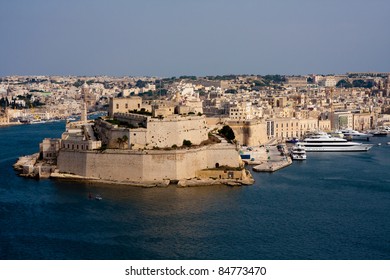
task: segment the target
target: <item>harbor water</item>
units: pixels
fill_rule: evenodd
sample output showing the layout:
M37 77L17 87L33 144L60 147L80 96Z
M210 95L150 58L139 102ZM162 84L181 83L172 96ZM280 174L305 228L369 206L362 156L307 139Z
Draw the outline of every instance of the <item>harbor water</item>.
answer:
M64 122L0 127L0 259L197 259L336 259L390 259L390 146L386 144L390 137L372 138L373 148L367 152L339 153L308 153L307 161L295 162L286 168L273 173L254 173L255 185L242 187L210 186L187 188L179 188L172 186L165 188L148 188L117 186L45 179L37 180L19 177L11 167L19 156L35 153L39 150L39 142L45 137L60 137L65 127ZM101 200L89 199L90 194L102 196Z

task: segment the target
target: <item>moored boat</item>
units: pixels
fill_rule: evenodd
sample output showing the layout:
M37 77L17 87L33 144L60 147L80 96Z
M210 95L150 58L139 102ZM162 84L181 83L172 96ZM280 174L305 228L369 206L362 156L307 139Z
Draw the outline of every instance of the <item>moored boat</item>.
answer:
M341 131L343 134L345 139L350 140L356 140L365 141L369 141L369 138L373 136L373 134L369 133L365 133L359 132L355 130L349 129L345 129L347 130L341 130Z
M372 148L373 145L369 144L365 144L354 142L350 142L345 139L335 137L331 137L331 136L323 132L319 132L307 138L306 137L303 141L297 142L305 146L307 152L332 152L355 151L367 151Z
M292 147L290 151L290 155L293 160L306 160L307 156L306 155L306 150L304 146L302 144L298 143Z

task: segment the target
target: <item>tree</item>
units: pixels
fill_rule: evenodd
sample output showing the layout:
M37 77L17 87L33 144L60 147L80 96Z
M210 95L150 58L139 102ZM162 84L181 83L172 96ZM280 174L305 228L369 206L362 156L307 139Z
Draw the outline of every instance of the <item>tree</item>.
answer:
M136 85L138 88L142 88L146 86L146 82L143 81L139 79L138 81L137 79Z
M339 81L336 85L336 87L341 88L352 88L352 84L348 81L343 79Z
M85 82L79 79L74 83L73 82L73 86L78 87L82 86L84 83Z
M219 134L220 134L226 138L227 140L231 141L235 139L235 135L234 132L230 126L226 125L220 130L219 129Z
M365 87L366 84L364 80L358 79L360 80L354 80L353 82L353 86L356 87Z
M228 89L224 92L226 93L230 93L235 94L238 92L234 89Z
M183 146L185 146L190 147L192 144L193 143L189 140L183 140Z
M121 149L122 148L124 147L124 144L126 144L128 140L128 136L126 135L121 136L123 137L118 137L116 141Z

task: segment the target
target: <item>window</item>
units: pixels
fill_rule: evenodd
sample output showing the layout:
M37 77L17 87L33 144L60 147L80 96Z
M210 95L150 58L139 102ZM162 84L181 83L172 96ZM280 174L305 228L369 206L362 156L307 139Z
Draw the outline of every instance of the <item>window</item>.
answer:
M119 104L116 104L116 109L119 109Z
M125 107L125 109L128 109L128 104L126 102Z

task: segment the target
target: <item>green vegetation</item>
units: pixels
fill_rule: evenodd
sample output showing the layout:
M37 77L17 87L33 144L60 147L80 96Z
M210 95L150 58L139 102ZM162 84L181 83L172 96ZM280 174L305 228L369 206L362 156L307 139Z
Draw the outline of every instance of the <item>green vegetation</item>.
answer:
M101 144L103 145L99 148L95 150L102 152L106 150L107 149L107 145L105 144Z
M341 88L352 88L353 86L349 81L342 79L344 80L340 80L336 85L336 87Z
M359 79L361 80L354 80L352 83L353 87L370 88L372 88L374 85L375 84L371 81L367 81L367 82L363 80Z
M233 80L237 78L239 76L235 75L232 75L232 74L230 75L225 75L219 76L221 75L213 76L207 76L206 78L209 80Z
M220 135L224 136L228 141L233 141L235 139L235 135L231 127L227 125L224 125L222 129L218 131Z
M32 89L28 92L46 92L44 90Z
M286 80L284 76L278 75L265 75L267 76L262 76L263 80L270 82L279 83L285 82Z
M120 121L116 119L111 119L106 120L106 121L114 125L123 126L129 128L136 128L135 126L130 123L122 121Z
M152 116L152 113L148 111L145 110L145 108L141 108L140 110L135 109L133 110L129 110L129 113L141 114L142 115L148 116Z
M163 88L160 88L157 92L158 95L162 96L166 96L168 92L168 90Z
M233 89L229 89L225 91L225 93L229 93L236 94L237 92L237 90Z
M142 88L146 86L146 82L145 82L141 80L137 80L136 85L136 87Z
M180 76L179 79L184 79L197 80L197 77L195 76L189 76L183 75L185 76Z
M258 80L254 80L253 83L254 83L256 87L262 87L271 85L269 83L269 81L263 81L265 82Z
M117 138L117 141L116 141L121 149L122 147L123 149L124 145L128 142L128 137L127 135L123 135L122 137Z
M237 167L233 167L224 165L220 166L217 163L215 168L209 168L204 170L216 170L233 171L240 171L244 169L244 167L243 166Z
M183 140L183 146L190 147L192 144L190 140Z
M74 83L73 82L73 86L78 87L82 86L84 83L85 82L79 79Z

